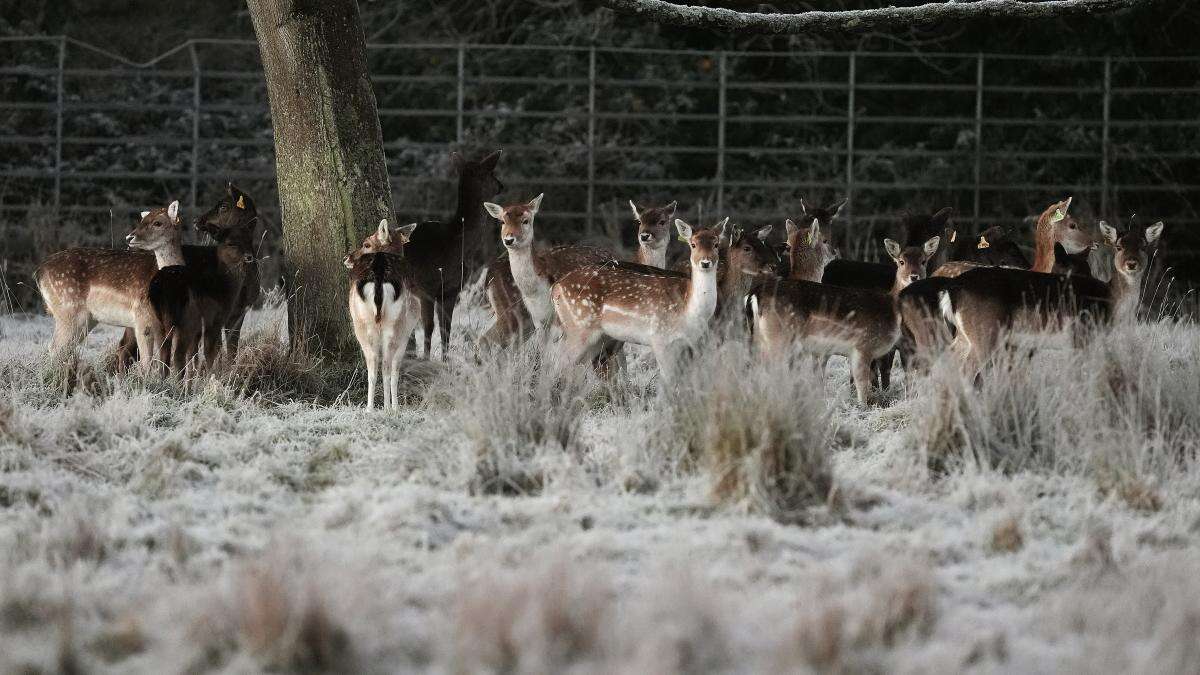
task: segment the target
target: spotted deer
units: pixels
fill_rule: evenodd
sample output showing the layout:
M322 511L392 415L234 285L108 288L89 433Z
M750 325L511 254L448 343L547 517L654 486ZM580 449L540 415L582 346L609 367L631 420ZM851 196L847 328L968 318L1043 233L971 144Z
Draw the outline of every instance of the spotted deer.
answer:
M571 271L585 266L616 260L611 252L601 248L577 245L567 245L541 250L535 245L534 224L543 196L540 194L528 203L503 206L488 202L483 205L490 215L501 222L501 240L507 251L511 274L524 306L531 318L534 330L543 336L555 316L550 294L551 285Z
M1006 342L1007 336L1014 333L1042 333L1070 329L1078 340L1085 337L1091 327L1117 319L1131 320L1135 317L1149 254L1161 236L1164 225L1160 222L1142 230L1120 235L1105 222L1100 228L1106 241L1114 250L1112 277L1108 283L1080 274L1065 275L1001 268L982 268L971 270L952 280L939 295L939 307L955 329L954 347L967 375L978 375L995 350Z
M655 357L664 381L672 381L675 374L675 349L695 343L710 328L717 305L718 288L719 248L727 218L717 228L696 230L682 220L676 219L675 224L680 237L689 244L691 273L689 277L647 269L638 270L612 263L584 267L568 273L552 287L552 304L564 332L563 357L569 362L584 363L594 358L607 341L626 342L649 346Z
M903 247L888 238L883 244L894 262L892 287L889 293L836 286L799 279L791 279L760 284L746 296L746 309L754 340L763 358L771 360L787 359L796 345L807 352L822 357L841 355L850 359L851 375L858 400L863 405L869 403L872 380L872 363L891 354L900 337L900 321L897 297L902 290L914 281L924 277L927 261L937 252L940 237L934 236L919 247Z
M662 268L666 268L667 252L671 237L671 222L677 207L677 202L673 201L663 207L650 207L640 211L633 201L629 199L629 204L638 228L637 234L638 246L634 262L645 265Z
M374 407L377 378L382 374L384 379L383 396L383 409L393 409L399 406L399 373L407 344L421 317L421 299L416 280L403 255L405 245L419 224L413 223L392 231L385 218L364 245L346 257L350 270L348 301L352 325L366 363L368 383L367 409Z

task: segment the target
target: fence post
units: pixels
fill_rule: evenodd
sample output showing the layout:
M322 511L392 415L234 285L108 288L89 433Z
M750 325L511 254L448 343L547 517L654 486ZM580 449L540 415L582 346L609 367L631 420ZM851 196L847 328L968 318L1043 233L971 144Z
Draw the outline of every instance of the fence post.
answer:
M66 45L66 36L58 38L59 46L57 67L58 71L56 86L56 121L55 144L55 164L53 200L55 213L59 212L61 205L62 147L63 149L64 103L64 82Z
M718 127L717 150L716 185L717 192L716 199L716 218L722 218L724 213L725 159L726 131L726 99L727 81L726 54L723 50L718 53L718 74L719 78L718 99Z
M1109 185L1110 141L1111 66L1112 62L1111 56L1106 56L1104 62L1103 104L1102 109L1103 118L1102 137L1101 180L1101 200L1100 212L1102 217L1107 217Z
M457 89L456 110L457 114L456 119L456 142L461 145L463 141L464 111L464 100L465 84L464 80L465 66L465 45L461 41L458 46L457 55Z
M594 233L595 170L595 127L596 119L595 115L596 73L596 48L593 44L589 50L588 93L588 120L587 143L587 213L586 228L589 234Z
M984 95L984 57L982 52L977 55L976 80L975 121L974 123L975 143L974 174L973 215L975 228L980 230L981 206L981 182L983 153L982 136L983 105Z
M192 60L193 76L192 152L191 161L191 176L190 197L191 207L194 211L197 206L197 201L199 170L201 91L201 73L194 41L189 46L189 52Z
M846 188L847 210L845 219L850 220L855 209L853 197L854 189L854 169L856 101L855 103L856 83L857 53L852 51L849 55L848 69L847 137L846 144Z

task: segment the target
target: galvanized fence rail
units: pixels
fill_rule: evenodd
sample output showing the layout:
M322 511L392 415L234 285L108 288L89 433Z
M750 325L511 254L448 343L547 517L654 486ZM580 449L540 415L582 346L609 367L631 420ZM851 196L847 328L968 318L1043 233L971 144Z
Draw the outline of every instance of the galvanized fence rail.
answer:
M1113 106L1136 97L1189 96L1200 102L1200 80L1163 85L1117 79L1114 68L1197 67L1200 57L1161 59L1037 56L1008 54L784 53L516 45L432 44L372 45L373 55L407 54L447 64L443 74L376 71L374 77L389 155L412 150L441 151L479 141L478 126L560 123L578 132L576 137L542 142L502 143L506 131L492 135L508 152L503 171L508 186L566 191L568 198L554 202L547 215L582 223L592 232L614 195L680 194L744 218L775 218L779 209L738 203L737 195L750 191L803 191L849 196L856 224L891 220L895 212L865 212L855 205L932 194L961 199L959 220L977 224L1018 221L1024 207L998 209L997 205L1047 202L1047 195L1082 194L1101 215L1113 208L1137 208L1161 195L1170 196L1172 225L1194 226L1200 219L1192 205L1200 190L1193 168L1200 155L1196 144L1149 151L1164 168L1155 180L1115 180L1113 171L1148 155L1145 143L1122 145L1113 133L1151 129L1195 140L1200 118L1121 117ZM42 132L0 134L0 149L50 150L52 159L28 168L0 162L0 181L18 181L44 197L26 202L10 196L0 201L0 216L50 206L57 213L102 219L143 205L121 203L119 197L85 203L67 197L64 181L91 185L99 195L122 181L148 181L185 187L186 203L195 209L206 185L230 179L273 183L269 117L256 134L233 137L206 134L204 122L211 115L268 115L254 42L238 40L191 40L147 62L134 62L70 38L0 38L0 48L17 41L55 51L53 63L13 62L8 49L0 63L0 77L42 79L44 99L0 100L0 115L44 113L53 120ZM112 147L170 149L187 156L186 168L146 170L69 168L63 152L96 152ZM69 122L101 113L171 114L187 120L186 132L134 136L74 133ZM600 60L690 59L704 65L699 76L684 81L606 71ZM1079 100L1075 115L1049 118L1035 108L1021 117L989 117L987 102L996 96L1053 97ZM692 178L641 175L635 170L601 171L601 162L654 154L686 158L685 163L712 169ZM169 92L154 102L98 100L72 93L81 86L127 78L147 78ZM519 102L482 101L474 92L491 87L511 89L558 87L573 93L573 103L554 110L526 109ZM864 133L881 129L960 129L953 147L867 145ZM445 183L446 177L392 170L392 181L400 193L419 200L397 203L398 213L417 215L444 212L445 203L404 188L423 183ZM604 103L621 89L664 92L691 101L682 111L612 109ZM880 162L904 162L967 169L961 176L938 181L863 176ZM760 176L733 168L773 158L803 158L839 170L805 176ZM842 77L813 73L757 78L750 63L793 56L819 59ZM519 160L523 152L582 153L584 169L576 175L545 175ZM1024 68L1034 75L1051 63L1088 72L1069 83L1018 83L988 76L995 69ZM837 143L788 146L755 141L775 129L844 128ZM653 132L635 132L638 124L693 124L712 131L710 143L663 145ZM987 170L997 163L1029 161L1095 164L1095 172L1018 173L999 180ZM452 105L413 107L384 103L388 89L405 87L445 92ZM521 73L488 73L487 54L538 54L547 68ZM937 81L882 81L869 74L900 59L926 65ZM992 150L986 140L1010 130L1042 135L1038 147ZM1045 139L1065 130L1098 136L1100 142L1083 150L1063 150ZM806 112L755 111L785 95L822 101ZM206 90L240 84L259 93L256 100L206 99ZM407 126L453 130L442 135L388 134L392 120L410 120ZM234 49L249 55L238 68L209 66L205 60ZM230 164L213 157L215 148L236 148L254 161ZM905 111L889 112L887 100L918 103ZM941 99L962 101L954 105L931 105ZM612 142L615 125L626 142ZM89 65L74 65L76 54Z

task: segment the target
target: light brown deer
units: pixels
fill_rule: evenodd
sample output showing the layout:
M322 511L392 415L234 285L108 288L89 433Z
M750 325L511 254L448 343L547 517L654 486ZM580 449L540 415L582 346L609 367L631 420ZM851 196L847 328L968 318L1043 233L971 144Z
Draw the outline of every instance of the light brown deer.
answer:
M149 371L161 344L157 317L148 297L149 286L159 267L183 262L165 251L152 255L107 249L75 248L53 254L34 272L38 287L47 308L55 320L55 330L51 345L51 353L60 354L64 350L76 347L97 322L134 329L142 369ZM140 222L178 227L178 201L166 207L144 212Z
M671 224L678 202L673 201L663 207L652 207L639 211L633 200L628 201L638 227L638 248L633 262L666 269L667 251L671 238Z
M531 317L534 329L541 337L554 319L554 311L550 296L550 288L559 279L571 271L589 265L616 260L611 252L602 248L578 245L568 245L540 250L535 244L534 223L543 195L540 194L528 203L503 206L485 201L484 208L501 223L501 240L507 250L511 273L525 308Z
M836 251L830 243L828 233L821 230L820 218L814 218L810 227L799 227L791 218L784 221L787 237L784 249L789 259L790 267L790 278L816 282L821 282L825 267L838 257Z
M591 361L608 342L629 342L651 347L665 382L673 380L675 372L675 349L692 344L710 328L717 305L717 275L719 264L719 245L727 219L717 228L694 231L685 221L677 219L675 224L680 236L689 243L691 276L686 278L674 273L659 273L650 268L634 269L615 263L585 267L571 272L554 284L551 295L554 310L563 329L563 355L568 362L583 363Z
M421 319L421 296L417 279L403 257L404 245L417 227L417 222L391 231L385 218L361 247L346 257L350 270L348 301L353 328L365 360L368 378L367 409L374 407L377 380L382 370L384 380L383 409L393 409L399 406L399 374L408 341Z
M1034 241L1035 246L1034 259L1029 271L1050 273L1055 271L1055 244L1059 244L1068 255L1074 255L1095 247L1101 242L1096 232L1081 223L1068 212L1074 198L1068 198L1050 205L1039 217L1035 226Z
M1164 226L1160 221L1145 229L1120 235L1105 223L1100 228L1114 251L1112 276L1108 284L1081 274L1064 275L1000 268L982 268L971 270L950 281L939 294L939 305L945 317L956 329L953 345L968 376L977 376L993 353L1014 333L1046 333L1070 328L1077 342L1086 336L1090 328L1117 319L1131 320L1135 317L1142 283L1151 251L1161 236Z
M179 203L175 201L163 212L143 212L142 221L125 237L130 248L148 251L154 253L158 270L151 278L147 290L147 299L153 314L153 321L147 321L134 333L139 339L139 355L145 368L147 357L159 356L172 372L186 377L197 368L206 325L213 325L220 310L216 304L200 297L199 276L186 266L182 250L180 222L178 216Z

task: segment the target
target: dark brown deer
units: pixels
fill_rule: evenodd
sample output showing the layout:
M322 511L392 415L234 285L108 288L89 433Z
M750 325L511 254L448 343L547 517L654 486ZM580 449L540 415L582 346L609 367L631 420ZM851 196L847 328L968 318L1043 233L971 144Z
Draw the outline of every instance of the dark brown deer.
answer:
M726 219L716 228L694 232L686 222L677 219L676 224L680 237L686 239L690 248L691 275L687 277L650 268L639 270L615 262L584 267L570 272L552 286L552 305L564 333L563 352L568 362L583 363L593 361L605 344L630 342L650 346L665 381L673 381L676 348L693 344L710 329L717 306L718 288L719 248Z
M382 373L384 378L383 409L393 409L399 406L399 373L408 341L420 319L421 311L420 293L404 255L404 247L419 224L415 223L391 231L385 218L363 245L346 257L350 270L348 301L353 328L366 363L368 378L368 410L374 406L377 377Z
M452 319L458 297L466 280L472 278L488 255L490 247L486 245L486 217L482 203L503 191L503 186L494 173L501 151L497 150L478 161L470 161L453 151L449 158L459 177L456 212L446 221L425 221L420 223L411 240L405 247L405 255L415 283L421 290L421 315L424 332L424 356L430 358L435 314L439 330L443 361L448 358Z
M1091 327L1118 317L1130 319L1135 316L1142 281L1149 258L1148 252L1160 238L1164 225L1160 222L1140 231L1118 235L1115 229L1104 224L1105 238L1115 250L1112 279L1107 284L1087 275L1065 275L999 268L980 268L969 271L952 280L939 295L939 305L944 315L956 327L954 346L968 375L978 375L987 361L1010 333L1043 333L1069 328L1075 331L1077 341Z
M676 200L662 207L650 207L640 211L631 199L629 203L637 226L638 249L633 262L645 265L666 269L667 252L671 238L671 225L677 206Z

